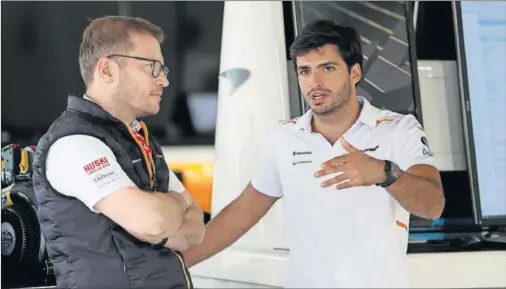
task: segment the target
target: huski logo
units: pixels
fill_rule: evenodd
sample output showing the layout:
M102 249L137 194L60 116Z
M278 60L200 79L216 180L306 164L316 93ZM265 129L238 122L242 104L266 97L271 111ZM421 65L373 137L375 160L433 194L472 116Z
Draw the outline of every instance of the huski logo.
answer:
M250 71L246 69L240 68L233 68L225 71L219 74L219 77L222 77L226 79L228 83L227 82L228 89L224 89L226 90L225 94L228 98L229 97L242 85L246 82L250 75Z

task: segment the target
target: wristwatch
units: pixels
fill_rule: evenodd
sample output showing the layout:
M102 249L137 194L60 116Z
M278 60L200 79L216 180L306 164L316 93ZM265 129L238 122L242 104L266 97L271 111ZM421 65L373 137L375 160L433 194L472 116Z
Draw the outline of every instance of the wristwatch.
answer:
M383 161L385 162L384 169L386 178L384 182L375 184L378 186L384 188L391 186L393 184L399 179L400 175L400 171L401 171L399 167L396 163L386 160Z
M164 238L163 240L158 243L154 244L150 244L151 247L158 250L162 249L168 241L168 238Z

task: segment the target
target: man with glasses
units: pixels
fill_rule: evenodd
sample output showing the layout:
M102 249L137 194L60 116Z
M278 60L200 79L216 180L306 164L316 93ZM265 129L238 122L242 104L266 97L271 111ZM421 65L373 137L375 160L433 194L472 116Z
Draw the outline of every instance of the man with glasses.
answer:
M160 28L145 20L138 18L111 16L96 19L89 24L83 34L79 55L80 70L87 90L83 97L69 96L67 108L39 141L34 160L34 188L39 205L39 218L42 232L47 242L48 255L54 266L58 288L193 288L190 275L179 252L201 242L205 231L202 211L166 164L160 145L138 118L159 113L163 88L169 86L168 73L160 48L164 35Z

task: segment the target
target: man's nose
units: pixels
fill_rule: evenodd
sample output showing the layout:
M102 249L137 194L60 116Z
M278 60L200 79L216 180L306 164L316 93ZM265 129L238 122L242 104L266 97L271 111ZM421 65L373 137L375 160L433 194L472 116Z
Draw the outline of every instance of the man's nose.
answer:
M158 86L159 85L163 87L168 87L170 83L169 82L168 78L164 73L160 73L159 77L157 78L158 82Z
M321 73L312 73L309 80L309 83L312 88L318 88L323 85L323 80L320 74Z

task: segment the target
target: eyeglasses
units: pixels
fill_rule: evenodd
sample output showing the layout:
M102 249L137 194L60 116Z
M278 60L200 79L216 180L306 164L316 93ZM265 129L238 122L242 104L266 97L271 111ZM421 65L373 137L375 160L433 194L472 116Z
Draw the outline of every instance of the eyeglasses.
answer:
M160 75L161 72L163 72L166 78L170 70L168 67L164 65L159 61L155 59L152 59L140 57L125 55L117 54L113 54L108 56L107 57L107 58L118 57L122 57L134 59L143 61L147 61L152 63L152 76L156 78Z

